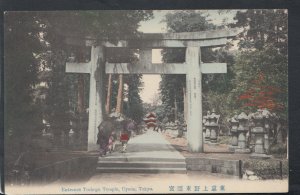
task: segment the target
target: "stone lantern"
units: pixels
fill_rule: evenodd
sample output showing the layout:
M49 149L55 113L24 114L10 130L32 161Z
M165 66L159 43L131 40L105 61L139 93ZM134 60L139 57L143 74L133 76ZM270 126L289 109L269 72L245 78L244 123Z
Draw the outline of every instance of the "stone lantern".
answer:
M248 115L243 112L239 115L238 115L237 119L239 123L239 125L237 129L238 139L238 146L235 150L236 153L250 153L250 149L248 148L247 147L246 138L246 134L249 130L248 121L249 120Z
M211 132L210 133L210 143L212 144L216 144L217 142L219 126L218 123L220 116L215 114L215 110L212 110L212 114L210 116L210 120L211 118L210 124L209 124Z
M248 124L249 128L249 134L248 141L249 141L248 145L251 151L253 151L255 146L255 138L253 133L252 132L252 127L253 129L255 125L253 121L253 117L252 117L254 113L250 113L248 116L249 120Z
M254 128L252 128L252 134L254 134L255 138L255 142L254 153L253 153L249 156L252 158L264 158L262 159L270 158L270 156L266 155L264 147L264 136L265 132L264 127L264 121L265 119L261 109L257 111L257 112L252 115L252 117L254 124Z
M236 115L230 119L229 118L229 122L231 127L230 131L231 135L231 146L229 148L230 151L235 151L235 150L238 146L238 135L237 128L238 130L239 121L237 119L237 115Z
M205 127L207 120L207 116L205 116L207 115L203 116L202 125L203 123L203 136L205 139L206 131L206 127Z
M206 120L205 124L204 125L206 130L205 133L205 142L209 142L210 140L210 133L211 135L210 124L211 119L210 116L210 111L207 111Z
M271 118L272 114L266 109L263 109L262 112L262 114L264 118L264 128L265 132L264 137L264 148L267 153L268 153L270 145L269 135L270 135Z

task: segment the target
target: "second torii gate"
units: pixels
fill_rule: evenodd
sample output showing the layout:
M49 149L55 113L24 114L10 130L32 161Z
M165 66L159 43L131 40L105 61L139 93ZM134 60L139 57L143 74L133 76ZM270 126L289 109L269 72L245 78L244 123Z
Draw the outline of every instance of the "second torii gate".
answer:
M85 41L86 46L91 46L91 60L87 63L66 63L66 72L75 73L90 73L90 79L89 115L88 140L88 151L97 149L96 141L97 137L97 126L101 123L104 98L103 96L104 92L101 80L104 68L106 73L117 74L186 74L186 89L188 105L187 120L187 139L189 148L191 152L203 152L202 113L202 74L223 73L227 73L227 67L226 63L201 63L201 47L215 47L225 45L228 39L237 35L237 29L230 29L228 30L219 30L196 32L172 33L159 33L143 34L138 37L127 37L122 40L117 41L117 44L113 44L106 40L95 43L94 41L89 40ZM186 48L185 63L172 63L152 64L152 49L160 49L163 48ZM107 61L104 55L105 48L116 48L114 47L125 48L135 48L139 49L139 61L135 63L111 63ZM74 44L74 39L68 39L67 42Z

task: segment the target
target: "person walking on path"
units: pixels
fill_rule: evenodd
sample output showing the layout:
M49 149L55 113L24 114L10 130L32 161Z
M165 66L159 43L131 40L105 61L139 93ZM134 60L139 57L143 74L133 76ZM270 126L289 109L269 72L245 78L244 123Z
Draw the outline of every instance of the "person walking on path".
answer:
M122 129L124 130L122 131L120 137L120 141L122 144L122 151L120 152L126 152L127 146L128 141L130 136L129 133L130 132L126 129Z
M114 151L115 147L115 141L117 140L117 136L115 131L113 131L109 138L108 145L108 152L111 153Z
M110 136L114 130L113 119L112 117L108 117L107 119L102 121L100 125L98 127L98 133L97 140L97 144L99 144L99 150L100 156L102 156L106 155L107 151L108 151L109 139Z
M120 141L122 144L122 148L121 152L126 152L127 146L127 144L130 138L132 133L131 131L133 130L134 126L134 125L131 120L124 120L123 123L123 129L120 135Z
M127 123L126 128L129 133L129 137L134 136L134 132L136 128L136 125L134 120L130 119Z

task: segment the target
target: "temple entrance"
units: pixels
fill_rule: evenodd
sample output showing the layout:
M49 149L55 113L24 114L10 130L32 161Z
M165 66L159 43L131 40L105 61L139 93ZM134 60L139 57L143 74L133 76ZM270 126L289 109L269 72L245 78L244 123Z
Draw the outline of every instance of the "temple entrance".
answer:
M126 37L122 40L80 40L68 37L67 42L70 44L84 45L91 48L91 57L89 62L83 63L66 63L66 72L73 73L90 73L89 113L88 134L88 151L97 150L97 128L103 119L104 98L103 74L186 74L186 86L187 108L186 115L188 147L191 152L203 152L203 147L202 114L201 75L208 73L226 73L227 69L226 63L203 63L201 60L201 48L206 47L213 47L225 45L228 38L234 37L238 30L233 29L229 30L220 30L196 32L178 33L154 33L144 34L139 37ZM182 63L162 63L160 64L152 63L152 49L162 49L165 48L185 48L185 61ZM112 59L107 59L105 55L106 50L119 50L138 49L138 60L133 63L129 63L125 61L115 61Z

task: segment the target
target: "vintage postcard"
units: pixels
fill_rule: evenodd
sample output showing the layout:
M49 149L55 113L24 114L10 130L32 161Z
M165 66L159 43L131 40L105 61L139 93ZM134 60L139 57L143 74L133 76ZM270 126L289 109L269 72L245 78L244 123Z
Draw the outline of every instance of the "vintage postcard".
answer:
M5 149L4 164L5 194L96 194L213 193L288 192L288 186L288 63L288 9L255 9L223 10L109 10L75 11L8 11L4 13L4 143Z

